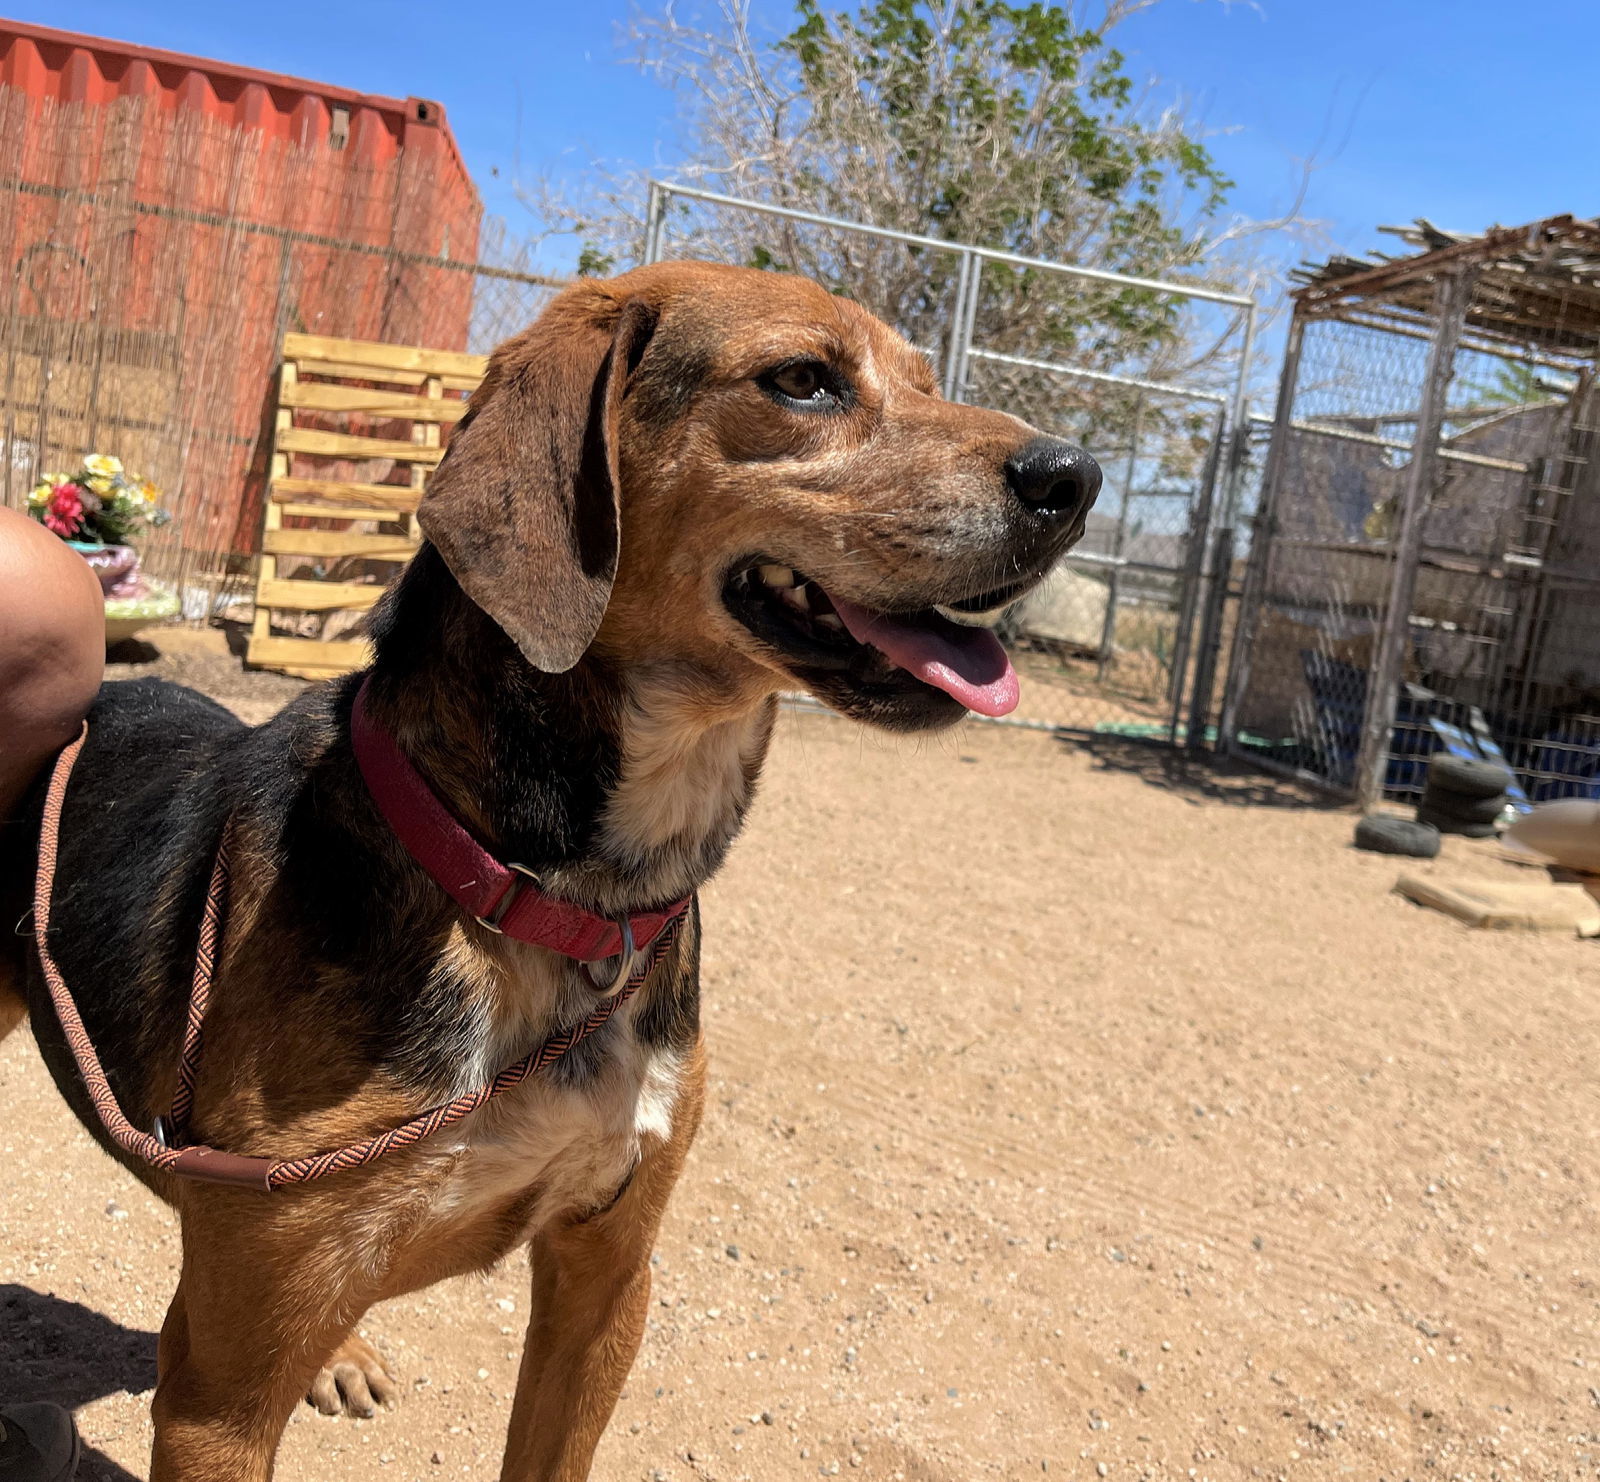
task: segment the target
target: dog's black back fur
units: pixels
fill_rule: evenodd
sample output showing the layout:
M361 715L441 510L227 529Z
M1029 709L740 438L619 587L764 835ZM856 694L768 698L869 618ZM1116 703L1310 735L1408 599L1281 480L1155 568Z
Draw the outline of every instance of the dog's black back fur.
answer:
M122 1108L146 1129L171 1091L207 884L225 824L232 819L238 888L272 882L249 929L270 945L274 1023L326 1025L327 1058L312 1064L273 1065L274 1045L257 1045L266 1117L271 1117L273 1086L302 1103L308 1081L335 1102L373 1073L386 1077L422 1104L453 1086L481 1028L482 1003L437 966L438 954L460 912L400 847L365 791L349 740L349 713L361 675L309 689L264 726L251 729L205 697L168 682L148 679L104 684L67 794L52 911L51 945ZM434 552L426 546L377 615L373 702L406 710L424 767L472 766L431 723L451 708L481 717L489 762L478 775L498 853L542 869L569 863L592 846L606 788L618 771L616 720L609 679L586 664L566 675L538 675L461 591ZM0 839L0 891L26 973L33 1030L55 1081L80 1118L113 1153L81 1083L25 937L45 779L39 779L23 815ZM638 1032L652 1043L688 1044L698 1028L698 922L689 919L672 970L660 974L638 1016ZM559 1067L562 1078L581 1079L602 1051L593 1039ZM228 954L254 951L235 924L228 934ZM226 972L219 972L217 1012L226 1013ZM313 1149L270 1148L287 1156Z

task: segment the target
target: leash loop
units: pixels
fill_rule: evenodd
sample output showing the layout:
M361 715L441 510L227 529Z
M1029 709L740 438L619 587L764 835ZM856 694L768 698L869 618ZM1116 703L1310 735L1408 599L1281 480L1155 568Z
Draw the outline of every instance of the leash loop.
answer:
M616 965L614 973L606 973L606 967L613 959L607 958L584 962L584 969L590 980L603 997L609 997L619 991L625 984L637 953L631 919L624 913L616 918L621 940L621 949L615 959Z
M48 941L62 815L69 778L89 732L86 722L77 738L60 754L52 770L42 818L34 894L34 940L49 994L73 1058L103 1127L119 1148L147 1164L182 1177L268 1192L289 1185L306 1183L367 1164L433 1136L546 1069L600 1029L639 991L675 943L685 912L675 913L666 921L641 960L635 949L631 920L619 916L623 945L615 976L599 1003L581 1023L559 1032L477 1089L431 1108L397 1127L344 1147L292 1159L237 1155L182 1141L193 1109L205 1018L223 938L229 890L232 819L225 826L212 869L201 924L172 1108L168 1115L155 1117L153 1133L141 1132L123 1114Z
M69 1048L101 1123L112 1140L128 1154L163 1170L172 1170L178 1154L131 1124L122 1111L57 964L48 949L48 934L62 810L68 779L89 732L86 722L75 740L64 749L54 766L48 787L40 832L39 862L34 891L34 934L47 987Z

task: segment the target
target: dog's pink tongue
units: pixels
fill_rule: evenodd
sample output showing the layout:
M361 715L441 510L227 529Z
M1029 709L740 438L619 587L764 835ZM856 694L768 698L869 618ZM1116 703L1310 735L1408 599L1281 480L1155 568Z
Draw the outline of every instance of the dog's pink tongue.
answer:
M898 620L852 604L829 593L829 599L847 630L858 642L871 645L916 678L951 695L969 709L994 718L1010 713L1019 703L1019 682L1006 651L989 629L945 624L941 630Z

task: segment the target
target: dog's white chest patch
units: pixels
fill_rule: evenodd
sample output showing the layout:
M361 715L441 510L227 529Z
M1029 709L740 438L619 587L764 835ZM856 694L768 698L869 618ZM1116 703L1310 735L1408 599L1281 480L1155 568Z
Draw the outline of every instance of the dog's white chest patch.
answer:
M510 1092L468 1120L466 1135L457 1140L455 1162L435 1209L446 1219L468 1218L533 1196L524 1231L529 1235L548 1219L604 1206L614 1197L636 1166L648 1140L670 1137L682 1069L681 1057L673 1051L641 1045L628 1025L618 1025L608 1039L601 1067L575 1085L536 1079Z

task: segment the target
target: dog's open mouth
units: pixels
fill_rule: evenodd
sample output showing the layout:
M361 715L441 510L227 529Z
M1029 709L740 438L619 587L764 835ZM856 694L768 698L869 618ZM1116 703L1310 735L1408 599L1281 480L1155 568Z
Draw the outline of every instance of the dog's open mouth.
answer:
M826 592L818 582L787 566L756 560L736 568L727 580L723 597L729 609L751 632L782 653L787 663L803 676L808 670L843 671L863 687L897 689L909 683L942 691L966 708L988 716L1006 715L1019 703L1018 679L1005 650L989 627L1029 583L971 596L956 602L907 612L884 612L861 606Z

